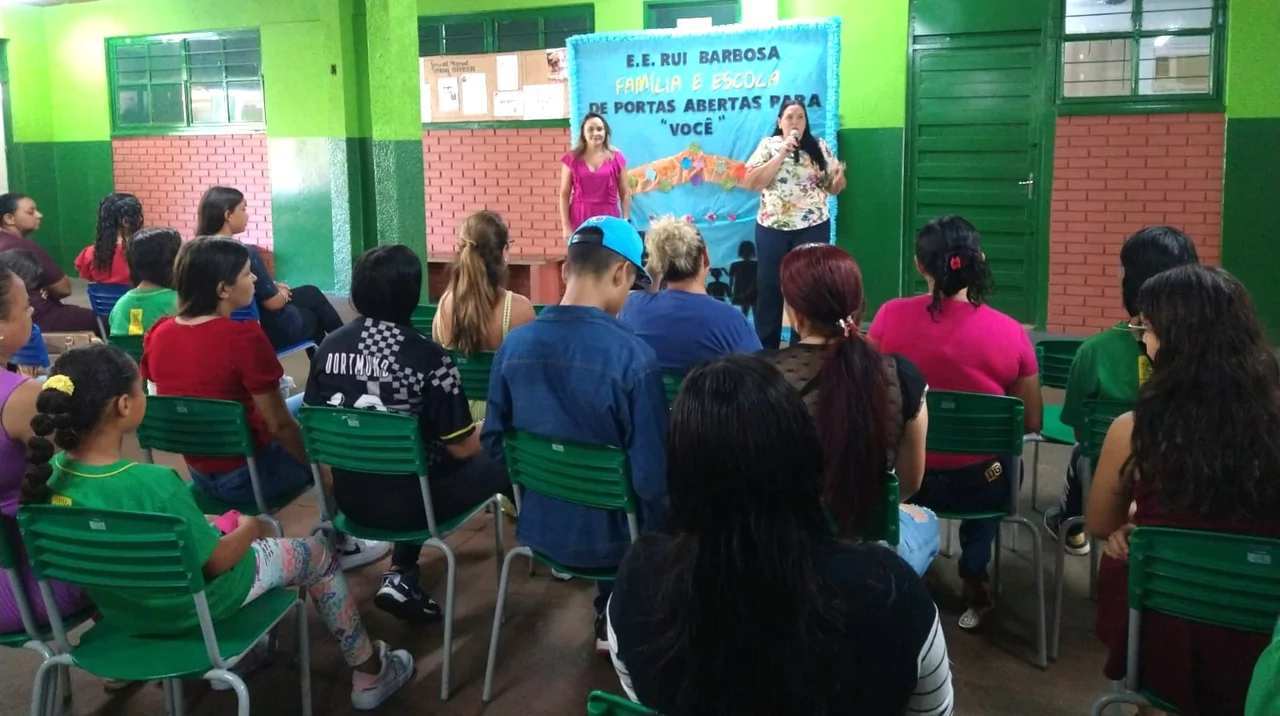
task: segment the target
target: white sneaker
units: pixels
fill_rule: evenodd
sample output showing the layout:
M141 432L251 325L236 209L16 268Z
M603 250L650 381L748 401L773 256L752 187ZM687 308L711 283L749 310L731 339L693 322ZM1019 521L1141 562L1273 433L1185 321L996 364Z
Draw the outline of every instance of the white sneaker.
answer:
M365 711L375 709L391 696L412 678L415 668L415 660L406 650L391 651L385 642L375 640L374 647L381 662L381 672L375 676L359 672L353 673L352 705L357 710Z
M335 551L343 571L351 570L377 561L383 558L391 549L391 543L345 537L335 545Z
M256 670L266 664L269 660L270 634L264 634L253 646L237 664L231 670L243 679ZM211 681L211 689L215 691L232 691L231 685L223 681Z

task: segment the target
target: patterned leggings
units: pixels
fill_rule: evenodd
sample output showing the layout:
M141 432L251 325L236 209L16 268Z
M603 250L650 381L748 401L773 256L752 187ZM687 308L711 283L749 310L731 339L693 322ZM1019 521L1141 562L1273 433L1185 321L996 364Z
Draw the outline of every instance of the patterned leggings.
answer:
M253 545L256 555L256 566L254 582L244 604L248 604L270 590L289 587L306 587L326 626L336 639L347 663L353 667L363 664L373 655L373 647L366 633L338 562L334 557L325 539L319 536L307 538L265 539L256 540Z

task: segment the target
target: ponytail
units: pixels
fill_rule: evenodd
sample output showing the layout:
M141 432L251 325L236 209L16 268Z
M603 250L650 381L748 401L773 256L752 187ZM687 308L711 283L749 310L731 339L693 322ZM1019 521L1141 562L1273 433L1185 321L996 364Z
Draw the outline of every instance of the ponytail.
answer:
M72 395L57 389L47 387L39 393L36 403L37 413L31 418L30 425L34 434L26 443L27 468L24 475L20 499L23 504L47 504L52 494L48 484L52 474L51 460L56 451L55 444L49 438L50 434L62 449L72 450L80 445L80 436L73 424L71 412L73 408Z
M888 379L885 373L883 356L855 329L829 343L818 377L819 385L816 427L825 452L824 502L842 534L854 534L866 525L881 502L884 482L883 475L890 467L887 462L892 438Z
M981 249L980 234L974 226L962 217L952 215L934 219L924 226L917 235L916 258L920 265L933 281L932 298L928 310L935 321L943 309L944 301L967 289L967 301L976 308L982 304L984 298L994 287L988 264Z
M450 329L450 346L468 356L484 350L490 319L506 277L506 265L503 252L508 244L508 229L500 216L495 212L481 211L468 218L461 227L458 258L453 267L449 284L446 291L452 295L452 319Z

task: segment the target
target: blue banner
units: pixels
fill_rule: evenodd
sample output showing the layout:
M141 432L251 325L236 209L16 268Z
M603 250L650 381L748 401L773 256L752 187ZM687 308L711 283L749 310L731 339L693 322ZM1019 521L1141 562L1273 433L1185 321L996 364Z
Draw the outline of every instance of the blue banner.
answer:
M571 37L567 45L571 120L575 138L583 116L593 111L605 116L612 130L612 143L627 158L633 222L643 231L652 219L669 214L695 222L708 243L713 269L709 291L727 296L730 266L749 259L754 264L754 228L759 194L737 186L746 173L745 163L762 139L774 132L781 102L798 97L806 106L812 134L837 150L840 19L780 23L767 27L728 26L695 31L671 30L595 34ZM837 207L831 199L832 218Z

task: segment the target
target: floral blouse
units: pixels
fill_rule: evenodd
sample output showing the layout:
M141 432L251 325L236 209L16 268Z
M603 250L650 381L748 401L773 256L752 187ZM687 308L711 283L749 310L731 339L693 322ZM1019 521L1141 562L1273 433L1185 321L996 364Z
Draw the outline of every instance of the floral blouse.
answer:
M801 151L799 164L791 159L785 160L772 183L761 192L757 221L760 225L777 230L797 230L816 225L829 220L828 195L826 188L829 174L822 172L807 152ZM784 144L785 137L771 136L763 139L747 162L746 168L750 170L765 164L775 157ZM818 139L819 147L825 158L829 170L836 167L838 161L824 140Z

